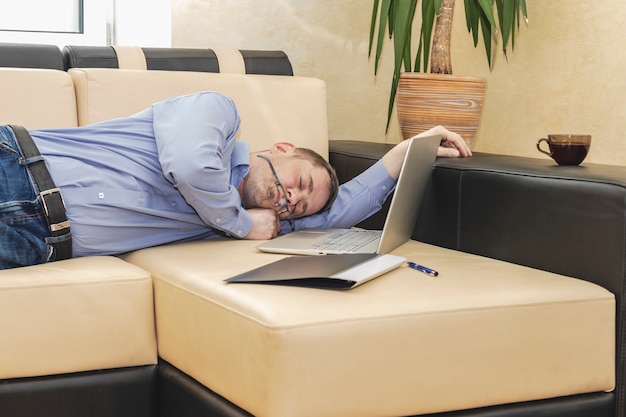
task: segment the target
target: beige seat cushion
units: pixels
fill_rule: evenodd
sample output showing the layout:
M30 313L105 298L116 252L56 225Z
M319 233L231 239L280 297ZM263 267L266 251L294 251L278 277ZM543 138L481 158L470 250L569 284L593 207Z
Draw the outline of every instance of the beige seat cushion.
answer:
M71 77L66 72L57 70L38 69L0 68L0 90L2 94L2 100L0 100L0 124L15 124L22 125L29 129L72 127L77 126L77 112L75 94Z
M325 83L321 80L312 78L263 75L224 74L175 71L100 69L72 69L68 70L75 84L77 99L79 125L86 125L118 117L129 116L148 107L152 104L170 97L208 90L221 92L231 97L237 106L242 121L238 139L250 142L251 151L269 149L275 142L288 141L300 146L310 148L328 157L328 132Z
M142 365L156 364L157 358L151 278L148 273L115 257L92 257L75 259L28 267L0 271L0 379L35 376Z
M258 417L400 416L468 408L614 389L614 296L606 290L588 282L414 242L407 243L394 252L440 271L439 278L433 278L405 266L350 291L321 290L257 284L225 284L223 279L283 257L255 251L256 242L224 240L147 249L130 254L126 259L153 273L159 355L210 388Z

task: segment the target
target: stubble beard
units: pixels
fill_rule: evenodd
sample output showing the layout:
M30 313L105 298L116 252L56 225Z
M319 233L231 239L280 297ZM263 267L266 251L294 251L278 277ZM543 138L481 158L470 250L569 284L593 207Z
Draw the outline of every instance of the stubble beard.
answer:
M242 191L242 201L246 209L261 208L266 208L276 210L273 203L276 195L276 187L267 187L258 181L248 179L244 184Z

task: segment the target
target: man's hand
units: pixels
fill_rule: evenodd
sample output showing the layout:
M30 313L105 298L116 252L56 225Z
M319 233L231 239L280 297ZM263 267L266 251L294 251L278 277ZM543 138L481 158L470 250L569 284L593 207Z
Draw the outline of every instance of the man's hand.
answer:
M472 155L469 146L461 136L454 132L448 130L442 126L437 126L417 136L418 137L428 136L434 134L441 134L442 138L441 144L438 150L437 156L442 157L468 157Z
M262 240L271 239L277 236L280 229L280 223L275 211L270 209L255 208L257 209L249 209L245 211L249 214L253 221L253 226L250 232L242 239L253 240Z
M442 136L441 144L438 149L437 156L442 157L468 157L472 155L470 148L461 136L455 133L450 131L442 126L437 126L414 137L423 137L438 134ZM404 140L394 147L386 154L381 159L390 176L396 180L398 179L399 173L410 141Z

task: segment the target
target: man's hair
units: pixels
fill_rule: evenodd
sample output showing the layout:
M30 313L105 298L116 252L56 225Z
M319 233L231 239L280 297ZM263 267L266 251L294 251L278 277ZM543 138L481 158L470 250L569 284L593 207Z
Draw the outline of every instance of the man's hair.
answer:
M329 198L327 202L318 213L329 209L335 200L338 194L339 182L336 172L329 162L316 152L307 148L295 148L294 157L304 160L310 161L314 167L320 167L325 169L328 174L330 179L329 192Z

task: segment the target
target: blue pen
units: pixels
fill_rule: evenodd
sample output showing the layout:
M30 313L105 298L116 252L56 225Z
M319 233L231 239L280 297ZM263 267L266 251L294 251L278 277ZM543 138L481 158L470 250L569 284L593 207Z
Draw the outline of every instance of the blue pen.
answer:
M409 267L424 273L432 277L436 277L438 276L438 272L434 270L421 265L417 264L413 262L407 262L407 263Z

